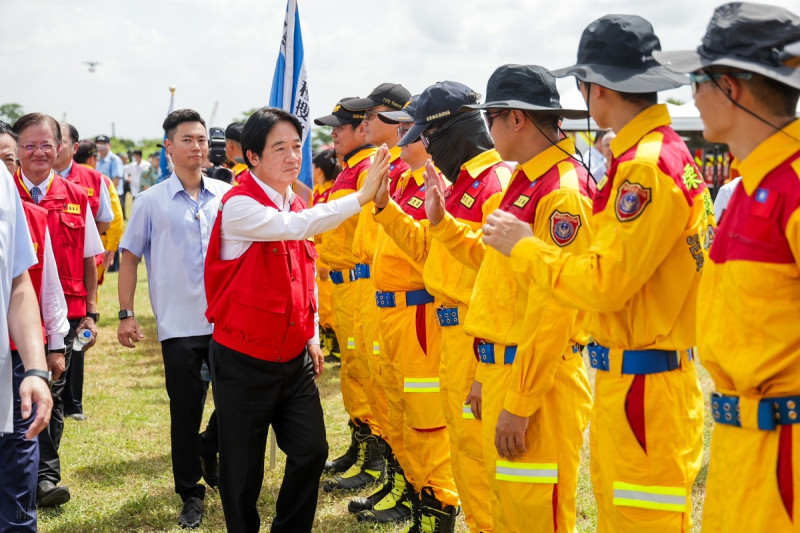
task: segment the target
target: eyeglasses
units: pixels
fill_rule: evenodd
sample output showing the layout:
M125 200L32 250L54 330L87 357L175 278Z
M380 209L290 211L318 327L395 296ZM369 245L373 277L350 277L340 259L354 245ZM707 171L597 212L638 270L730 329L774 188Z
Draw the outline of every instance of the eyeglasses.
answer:
M34 153L38 149L42 150L43 153L48 153L52 152L55 148L55 146L50 144L34 145L36 144L28 144L20 147L21 149L28 153Z
M365 111L365 116L364 121L369 121L376 117L378 113L378 111L371 111L367 110L369 111Z
M410 130L411 129L410 125L409 127L398 126L397 128L397 132L398 136L402 137L406 135Z
M507 115L510 111L508 108L504 110L496 111L492 112L486 111L484 114L484 118L487 124L488 129L491 130L495 119L503 115Z
M430 128L421 133L419 137L423 145L426 149L429 147L431 140L432 135L439 129L437 128Z
M690 73L689 76L693 94L696 93L700 84L707 82L713 79L719 79L726 75L732 78L747 80L749 80L753 77L751 73L715 73L704 72L700 73Z

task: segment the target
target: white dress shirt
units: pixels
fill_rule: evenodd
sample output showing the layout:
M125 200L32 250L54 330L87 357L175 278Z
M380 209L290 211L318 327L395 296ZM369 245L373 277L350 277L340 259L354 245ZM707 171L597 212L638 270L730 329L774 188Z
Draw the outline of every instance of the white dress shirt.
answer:
M353 194L297 212L289 211L295 195L289 187L284 195L267 185L253 175L254 180L264 191L278 209L262 205L252 198L240 195L232 197L225 203L221 231L220 256L222 260L238 259L249 248L252 242L262 242L292 240L304 240L334 228L352 216L359 213L361 209L357 196ZM319 344L319 315L315 312L315 335L306 344Z
M49 229L46 229L45 236L41 294L40 295L40 305L46 333L48 338L48 346L50 350L65 348L64 338L69 331L70 327L68 320L68 308L60 281L51 242Z
M721 217L727 206L735 189L741 181L742 177L737 177L732 180L720 188L714 202L715 223L719 224Z

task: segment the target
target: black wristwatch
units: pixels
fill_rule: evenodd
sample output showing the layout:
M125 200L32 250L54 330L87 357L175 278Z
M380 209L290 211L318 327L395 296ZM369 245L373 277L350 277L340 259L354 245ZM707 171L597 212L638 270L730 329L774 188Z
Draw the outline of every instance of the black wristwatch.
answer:
M24 374L25 379L30 376L40 377L46 381L48 385L48 389L52 387L52 372L38 369L27 370Z
M96 323L99 322L100 313L99 315L99 313L87 312L86 311L86 316L93 319Z
M120 310L118 314L119 321L120 320L121 320L135 316L133 310Z

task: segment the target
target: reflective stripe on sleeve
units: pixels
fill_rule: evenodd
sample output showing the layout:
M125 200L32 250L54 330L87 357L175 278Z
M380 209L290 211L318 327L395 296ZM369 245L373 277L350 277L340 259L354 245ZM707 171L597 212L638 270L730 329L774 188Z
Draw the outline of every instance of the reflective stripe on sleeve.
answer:
M554 484L558 482L558 467L557 463L525 463L497 460L496 463L496 479L505 481L529 483Z
M378 341L374 341L372 351L373 355L379 355L380 353L380 346Z
M404 378L404 392L409 393L427 393L440 392L440 381L438 377L432 378Z
M354 350L355 350L355 338L353 337L348 337L347 340L347 349Z
M472 411L471 404L464 404L462 410L462 418L467 419L475 419L475 417Z
M613 485L613 505L668 511L687 512L687 492L685 487L645 486L615 481Z

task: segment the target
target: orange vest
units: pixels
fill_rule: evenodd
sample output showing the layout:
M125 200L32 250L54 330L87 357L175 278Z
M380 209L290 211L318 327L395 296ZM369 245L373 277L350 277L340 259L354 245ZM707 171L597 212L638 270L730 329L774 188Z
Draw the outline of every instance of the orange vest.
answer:
M268 207L277 208L249 172L245 171L240 184L225 194L209 242L205 266L205 286L208 305L206 316L209 322L214 324L213 338L219 344L258 359L280 362L291 360L302 353L308 340L314 336L315 288L315 259L317 255L314 243L308 240L255 242L238 258L231 260L220 260L221 228L225 203L234 196L247 196ZM306 207L300 196L295 196L290 210L297 213Z

